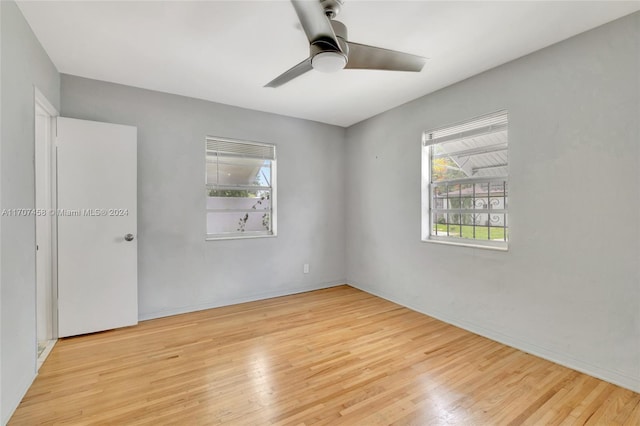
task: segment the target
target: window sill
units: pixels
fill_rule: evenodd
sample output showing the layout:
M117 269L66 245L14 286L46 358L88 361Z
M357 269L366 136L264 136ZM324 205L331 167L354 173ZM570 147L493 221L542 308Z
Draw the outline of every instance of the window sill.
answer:
M205 241L231 240L244 239L270 238L274 238L278 236L275 234L271 234L269 235L241 235L219 236L212 236L208 235L205 237Z
M472 248L483 249L506 252L509 250L507 245L501 246L503 245L486 245L463 242L451 241L440 240L430 239L423 239L422 242L446 245L467 247Z

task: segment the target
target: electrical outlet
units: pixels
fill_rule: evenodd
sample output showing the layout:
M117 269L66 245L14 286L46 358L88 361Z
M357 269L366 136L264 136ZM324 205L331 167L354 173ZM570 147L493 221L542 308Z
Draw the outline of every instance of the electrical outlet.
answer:
M304 274L308 274L309 272L309 264L304 264L303 269Z

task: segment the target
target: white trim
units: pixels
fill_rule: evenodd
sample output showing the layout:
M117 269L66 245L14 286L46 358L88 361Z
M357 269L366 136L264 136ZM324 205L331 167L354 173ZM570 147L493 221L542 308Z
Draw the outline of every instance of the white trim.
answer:
M421 145L421 202L420 206L421 210L421 240L424 241L428 240L431 232L432 222L430 211L431 197L431 187L430 183L431 179L431 149L424 146L424 141Z
M57 110L48 100L44 95L38 88L39 87L34 86L34 92L35 102L44 109L47 113L53 117L60 115Z
M36 122L36 116L39 110L48 116L48 128L49 134L45 141L45 155L46 167L45 186L49 191L46 202L46 209L56 211L56 191L55 180L56 172L55 149L55 139L57 131L57 123L56 119L59 115L57 110L38 88L34 85L34 127ZM47 348L41 356L37 357L37 317L36 320L36 340L35 344L36 358L35 372L37 372L55 343L58 336L57 311L57 237L56 230L57 218L54 214L51 219L48 239L51 277L50 282L51 290L50 294L51 312L51 341L47 344ZM36 188L37 182L35 174L37 173L35 160L35 156L38 151L34 128L34 206L36 206ZM37 252L36 254L35 275L37 284ZM37 236L37 222L33 221L35 229ZM38 311L36 297L36 316Z
M636 392L640 392L640 378L632 376L625 372L607 368L603 368L575 358L571 355L537 345L509 335L479 325L432 309L428 311L383 292L371 288L358 283L354 280L348 279L348 285L403 306L415 311L495 341L566 367L617 385Z
M508 247L506 243L499 241L495 243L504 243L504 245L487 245L492 241L474 240L467 240L469 241L473 241L468 243L464 242L460 242L448 240L441 240L435 239L432 235L430 238L422 241L422 242L439 244L446 245L466 247L499 251L505 252L508 251ZM475 241L483 241L484 244L474 244Z
M2 394L2 386L3 382L2 377L2 345L2 334L0 331L0 421L3 426L8 422L9 418L4 419L4 413L2 407L2 403L3 399ZM0 41L0 164L2 163L2 152L1 154L3 144L2 143L2 124L1 99L3 99L2 94L2 63L1 65L2 59L1 49L2 44ZM3 33L1 29L2 25L1 13L2 9L0 4L0 38ZM2 301L0 298L0 318L2 318ZM1 258L2 260L1 251L1 247L0 250L0 273L2 269ZM0 248L2 240L1 235L2 235L1 224L0 227ZM2 283L0 277L0 293L1 295ZM0 166L0 176L2 176L2 167ZM2 192L0 189L0 200L2 199ZM3 207L0 201L0 210ZM9 411L12 415L13 410Z
M277 150L274 144L274 158L271 162L271 202L271 232L273 237L277 236L277 182L278 178L277 167L278 162L277 159Z
M50 354L53 348L59 340L55 339L53 340L49 340L47 343L45 348L42 353L38 358L37 363L37 370L39 371L42 366Z
M504 119L505 123L498 126L500 131L508 130L508 110L501 110L495 112L436 129L423 132L421 147L421 241L424 242L501 251L508 251L509 241L497 241L474 239L463 239L455 237L432 235L432 231L434 227L433 218L433 213L440 211L432 207L433 197L433 187L453 183L468 183L501 181L508 182L508 176L500 177L475 177L432 182L433 146L439 143L447 143L459 137L472 135L478 129L474 127L474 123L483 120ZM456 133L433 139L429 139L431 133L439 131L445 131L449 128L464 127L468 125L470 129L466 129L461 133ZM491 214L490 210L486 211L473 209L467 212L463 209L458 209L457 213L476 213ZM504 214L506 230L509 230L507 221L508 209L498 209L494 212ZM490 125L488 129L483 127L481 133L494 131L494 125ZM447 212L453 212L455 209L440 209ZM504 145L508 150L508 139Z
M277 144L210 136L205 136L205 189L211 189L222 188L242 190L253 188L260 190L268 190L270 193L270 209L262 211L270 214L271 225L270 230L263 234L246 234L241 232L225 234L213 234L205 233L205 241L260 238L277 237ZM242 144L256 145L269 147L273 149L273 157L263 159L270 162L270 186L265 187L234 185L217 185L207 183L207 171L206 167L207 155L211 151L207 149L207 142L216 140L221 141ZM215 213L224 212L221 210L211 209L205 208L205 226L208 227L207 220L207 213Z
M299 286L259 293L247 296L236 298L226 299L199 304L168 309L139 314L139 321L142 321L176 315L210 309L267 299L329 288L347 284L345 280L334 281L321 283L311 285Z
M278 236L274 234L254 235L232 234L228 236L217 236L208 234L204 241L230 240L245 239L268 238L275 238Z

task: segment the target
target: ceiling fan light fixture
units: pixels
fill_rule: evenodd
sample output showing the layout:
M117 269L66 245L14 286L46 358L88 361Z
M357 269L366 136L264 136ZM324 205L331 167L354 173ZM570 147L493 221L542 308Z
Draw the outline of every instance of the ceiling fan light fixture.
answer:
M391 71L420 72L423 68L426 58L393 50L366 45L348 41L348 32L344 23L333 19L342 5L344 0L290 0L295 10L309 43L310 54L308 58L286 71L275 79L265 85L265 87L278 87L310 71L315 70L327 73L334 73L343 69L380 70Z
M341 53L337 52L321 52L312 57L311 64L314 69L321 72L329 73L336 72L344 68L347 63L347 59L345 55Z

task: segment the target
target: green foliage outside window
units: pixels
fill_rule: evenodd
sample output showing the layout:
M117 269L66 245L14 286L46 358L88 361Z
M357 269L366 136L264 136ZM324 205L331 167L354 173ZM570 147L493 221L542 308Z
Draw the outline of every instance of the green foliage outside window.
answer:
M254 192L251 192L247 190L223 189L209 189L209 197L231 197L250 198L254 198L258 195Z

